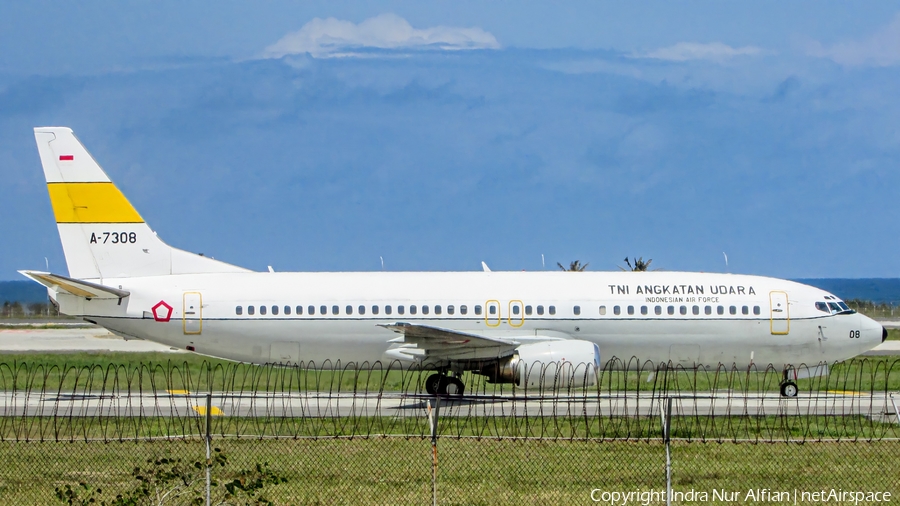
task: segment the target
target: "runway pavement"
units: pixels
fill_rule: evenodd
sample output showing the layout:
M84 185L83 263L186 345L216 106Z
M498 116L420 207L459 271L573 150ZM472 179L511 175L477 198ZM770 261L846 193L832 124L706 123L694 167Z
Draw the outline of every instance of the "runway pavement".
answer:
M436 403L433 396L392 393L361 395L308 392L288 395L250 396L227 392L219 392L212 395L212 414L216 416L255 417L294 417L317 418L342 417L424 417L427 402ZM16 393L0 392L0 416L112 417L177 417L196 416L206 413L206 395L187 392L162 392L150 393L60 394L53 392ZM755 394L747 396L733 396L726 394L673 397L673 416L706 416L862 415L883 418L892 423L899 418L889 395L870 395L851 392L820 392L814 395L800 393L796 398L784 398L776 394ZM458 399L441 398L441 417L557 416L657 416L664 399L650 395L625 395L592 397L488 396L468 396ZM900 402L900 395L895 394L896 402Z
M35 352L54 353L81 352L175 352L180 353L185 351L149 341L139 340L126 340L111 333L106 329L98 327L86 327L74 325L65 325L65 328L53 328L49 329L29 328L23 324L22 328L0 329L0 352L13 353Z

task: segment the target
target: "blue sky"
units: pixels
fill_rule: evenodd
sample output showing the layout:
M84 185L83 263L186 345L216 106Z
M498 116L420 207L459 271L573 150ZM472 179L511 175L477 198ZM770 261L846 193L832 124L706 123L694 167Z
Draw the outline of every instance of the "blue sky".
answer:
M46 256L53 271L66 272L30 129L39 125L70 125L154 229L170 244L259 270L377 270L420 270L471 270L485 261L496 270L535 270L579 259L597 270L616 269L626 255L654 258L653 265L669 270L724 271L790 277L900 277L900 208L895 204L900 174L900 8L896 3L654 2L626 6L593 2L541 3L517 2L272 2L252 6L237 2L181 2L5 3L0 6L0 226L0 279L17 279L16 268L43 268Z

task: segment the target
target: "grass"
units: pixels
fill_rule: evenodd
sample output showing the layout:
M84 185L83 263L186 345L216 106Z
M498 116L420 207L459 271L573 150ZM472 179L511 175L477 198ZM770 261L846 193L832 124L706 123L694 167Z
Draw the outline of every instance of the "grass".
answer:
M464 438L438 440L437 495L440 504L589 504L592 490L629 492L665 489L665 448L661 442L533 441ZM276 504L421 504L431 502L432 449L428 438L387 437L366 439L342 439L216 440L212 443L229 457L227 467L213 469L213 478L220 483L236 477L238 471L265 462L287 482L263 488L263 495ZM672 442L673 489L684 493L692 490L712 494L713 488L739 492L743 503L749 489L816 491L832 489L900 492L900 477L894 472L877 472L894 468L898 443L893 440L874 443L724 444ZM0 495L6 504L52 504L54 488L83 481L104 491L99 498L108 500L133 485L132 468L146 466L146 460L165 456L190 462L206 460L202 439L187 441L140 443L0 443L5 458L0 466ZM214 488L214 497L221 497L221 486Z
M388 364L360 370L351 367L335 370L321 370L248 365L191 354L149 353L81 353L29 353L0 355L0 391L20 390L76 393L80 392L125 391L164 392L168 390L262 392L322 391L335 393L394 392L421 392L424 379L430 372L391 370ZM635 362L630 371L611 370L601 372L598 385L586 389L590 395L627 392L668 392L683 396L703 392L777 392L781 379L781 371L763 368L753 371L726 369L696 371L679 369L658 372L651 377L652 365L647 363L641 371ZM828 376L798 380L801 391L823 392L837 390L843 391L880 392L900 390L900 356L872 356L834 364ZM495 394L526 393L509 385L490 385L482 375L466 374L464 378L469 394ZM542 393L581 394L584 390L576 389Z

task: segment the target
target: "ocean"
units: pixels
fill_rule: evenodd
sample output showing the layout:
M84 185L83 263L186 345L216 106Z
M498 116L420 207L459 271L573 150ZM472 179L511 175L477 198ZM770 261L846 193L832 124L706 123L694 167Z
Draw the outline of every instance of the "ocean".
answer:
M884 303L895 305L900 305L900 278L865 278L857 279L823 278L821 279L796 279L795 281L817 287L832 293L845 300L855 299L874 302L879 304Z

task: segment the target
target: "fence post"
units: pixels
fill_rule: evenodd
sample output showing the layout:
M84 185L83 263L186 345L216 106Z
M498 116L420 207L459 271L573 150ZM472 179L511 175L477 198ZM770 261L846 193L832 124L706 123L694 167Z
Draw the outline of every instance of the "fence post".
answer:
M433 412L429 400L427 404L431 434L432 456L432 496L433 506L437 506L437 468L438 464L437 449L437 435L440 395L435 396L435 404Z
M212 404L212 394L208 392L206 396L205 425L206 464L206 505L211 506L211 426Z
M665 411L661 410L663 436L666 453L666 502L667 506L671 506L672 489L671 484L671 467L670 444L670 437L672 405L672 398L667 396L665 406Z
M897 405L894 399L894 395L892 392L890 395L890 399L893 405L898 421L899 424L900 422L900 410Z

